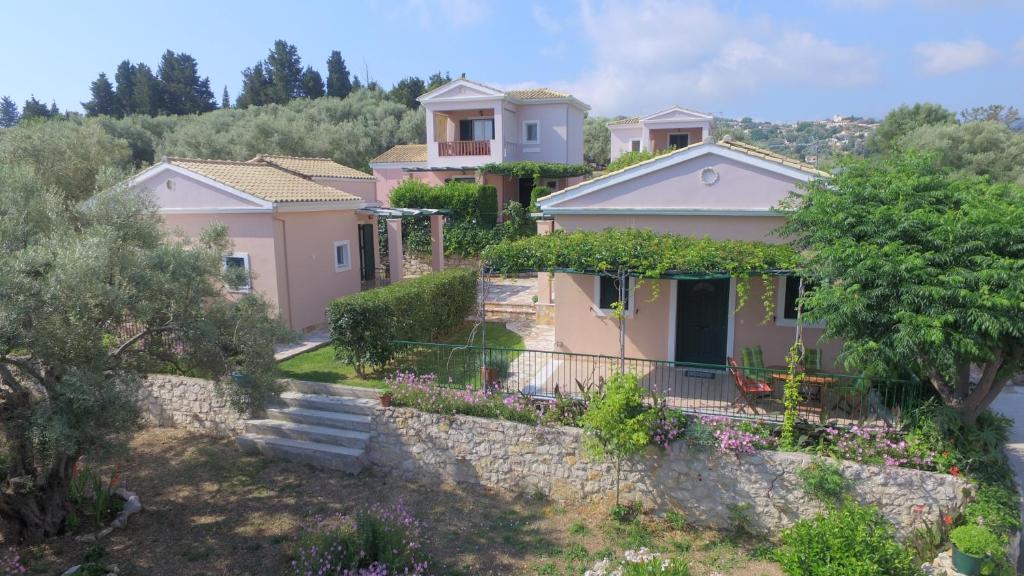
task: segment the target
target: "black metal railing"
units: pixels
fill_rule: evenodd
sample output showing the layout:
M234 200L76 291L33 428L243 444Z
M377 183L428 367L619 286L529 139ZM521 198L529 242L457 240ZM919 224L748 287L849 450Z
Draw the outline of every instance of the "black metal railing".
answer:
M621 369L638 376L641 386L670 407L697 414L715 415L781 422L783 417L782 393L786 377L786 368L753 368L698 364L550 351L509 349L420 342L399 341L393 370L436 375L438 386L479 389L484 387L509 393L524 394L539 400L552 400L558 394L581 395L597 387ZM870 378L858 375L808 371L803 377L798 415L800 419L812 422L869 423L894 422L903 412L921 403L923 388L919 381Z

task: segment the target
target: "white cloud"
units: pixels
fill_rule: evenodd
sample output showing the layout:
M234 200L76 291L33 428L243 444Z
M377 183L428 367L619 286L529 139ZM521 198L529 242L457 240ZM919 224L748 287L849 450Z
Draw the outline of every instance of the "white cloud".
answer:
M992 48L980 40L963 40L965 41L931 42L920 43L914 46L914 50L920 61L920 71L926 75L942 75L967 70L984 66L992 62L997 57L997 52Z
M533 18L539 27L547 33L553 35L562 32L562 23L545 8L540 5L534 5L532 11Z
M558 85L592 105L596 114L617 114L651 112L675 104L711 111L720 110L721 101L749 92L777 87L852 87L869 85L877 81L879 57L870 47L843 46L809 32L785 28L764 17L744 19L720 10L707 0L675 2L668 0L644 0L638 3L615 0L599 5L583 0L581 7L581 23L597 64L576 78Z
M484 20L489 12L489 6L482 0L405 0L405 13L414 17L422 28L434 28L439 25L445 25L455 28L460 28Z

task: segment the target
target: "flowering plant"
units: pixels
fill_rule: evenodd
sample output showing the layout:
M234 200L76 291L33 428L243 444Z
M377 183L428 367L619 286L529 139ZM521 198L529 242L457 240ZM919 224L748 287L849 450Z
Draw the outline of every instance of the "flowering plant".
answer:
M652 442L656 445L667 450L671 442L684 436L687 424L687 419L682 411L669 409L662 405L657 410L657 415L653 423L650 435Z
M0 576L18 576L27 574L27 569L21 564L20 557L16 550L12 548L7 548L0 556Z
M683 561L665 558L659 553L648 551L645 547L638 550L629 550L625 552L622 560L615 561L609 558L601 559L589 570L585 572L585 576L643 576L650 575L689 576L688 566Z
M840 458L866 463L934 470L936 465L937 455L935 451L917 442L909 441L899 429L889 426L854 426L846 429L829 426L823 429L823 434L819 441L819 452Z
M737 421L729 418L718 416L700 416L699 421L699 427L710 431L715 443L720 451L738 455L745 454L753 454L760 450L776 448L778 440L773 436L771 428L764 424L745 421Z
M341 515L326 517L315 517L302 533L292 562L290 575L298 576L385 576L392 575L427 576L429 561L421 546L421 525L403 505L390 507L376 507L351 515Z
M538 414L529 398L521 395L507 394L494 390L466 388L447 388L439 385L434 374L418 375L411 372L398 372L385 379L385 384L392 396L391 405L409 407L429 412L443 414L460 414L509 420L529 424L537 424Z

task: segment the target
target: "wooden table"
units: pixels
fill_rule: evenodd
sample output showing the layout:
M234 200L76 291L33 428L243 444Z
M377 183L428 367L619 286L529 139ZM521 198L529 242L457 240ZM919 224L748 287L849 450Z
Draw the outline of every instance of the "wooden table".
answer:
M807 400L817 401L817 406L820 410L824 410L824 390L837 383L839 380L833 376L810 373L801 370L799 373L802 377L801 386L806 386L813 387L814 391L807 395ZM789 366L766 366L767 375L773 380L784 384L789 379ZM835 405L829 407L829 410L839 407L843 399L841 398Z

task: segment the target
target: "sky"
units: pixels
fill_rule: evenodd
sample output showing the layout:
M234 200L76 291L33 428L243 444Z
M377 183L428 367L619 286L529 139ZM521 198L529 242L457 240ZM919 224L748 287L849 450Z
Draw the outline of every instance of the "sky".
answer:
M778 121L825 118L835 114L880 117L897 105L922 101L938 102L953 110L995 103L1024 107L1024 0L493 0L245 1L183 1L143 3L113 0L59 2L0 0L0 93L21 103L31 95L65 109L80 110L99 71L112 75L121 59L154 66L165 49L188 52L198 60L201 74L209 77L219 102L224 85L234 99L241 84L241 70L264 58L276 38L296 44L303 61L324 73L330 50L339 50L353 73L388 87L404 77L442 71L505 88L543 86L567 91L592 106L592 114L606 116L646 114L677 105L728 117Z

